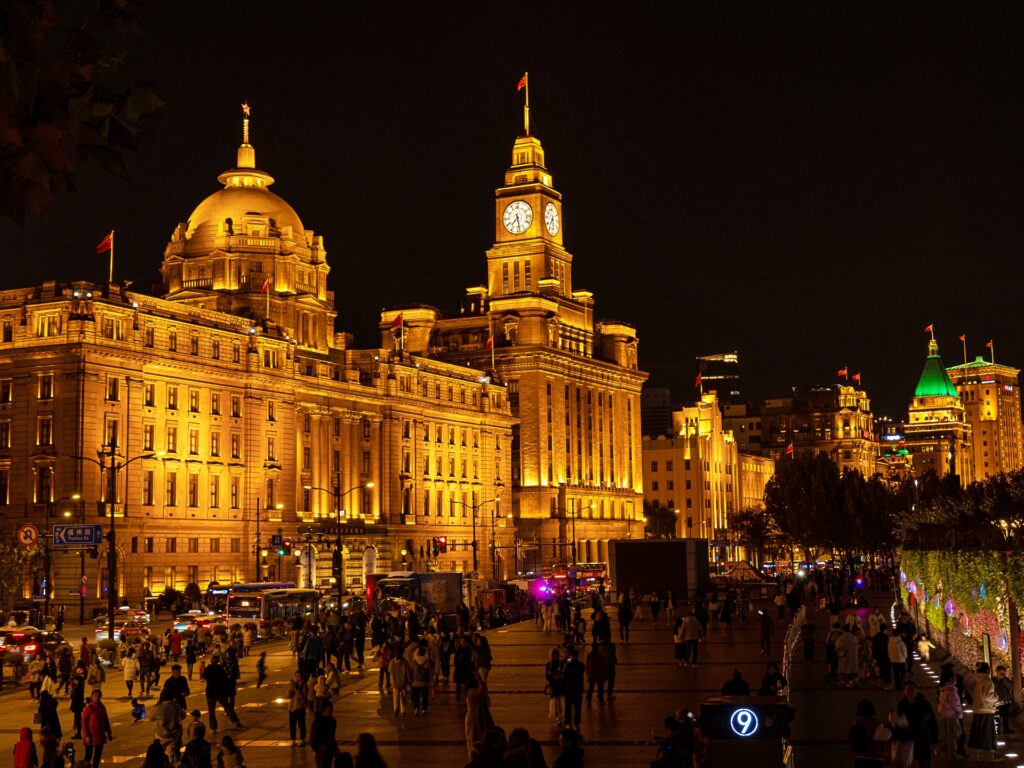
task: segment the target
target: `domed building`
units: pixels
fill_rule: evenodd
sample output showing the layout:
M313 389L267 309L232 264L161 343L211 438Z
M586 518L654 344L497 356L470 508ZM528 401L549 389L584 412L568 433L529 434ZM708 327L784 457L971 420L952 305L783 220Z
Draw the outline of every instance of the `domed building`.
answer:
M272 325L303 347L325 350L333 338L333 294L326 289L329 271L322 237L305 228L294 207L269 189L275 178L255 166L255 148L249 143L249 109L244 105L243 140L238 149L236 166L221 173L217 179L224 187L205 198L185 221L177 225L165 250L161 271L167 299L240 316Z

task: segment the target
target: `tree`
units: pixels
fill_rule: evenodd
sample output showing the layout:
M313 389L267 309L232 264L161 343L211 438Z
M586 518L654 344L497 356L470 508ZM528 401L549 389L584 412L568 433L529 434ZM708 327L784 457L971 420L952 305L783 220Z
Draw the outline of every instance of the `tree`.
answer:
M15 596L21 593L24 585L26 574L26 568L30 562L42 553L42 549L38 544L28 547L20 545L14 538L0 538L0 585L3 589L6 598L5 605L8 612L13 610Z
M765 554L775 550L779 542L779 532L772 519L763 508L752 508L743 510L731 516L729 520L729 529L734 542L745 549L749 559L753 559L755 566L760 566L765 558Z
M825 454L808 455L803 454L779 461L774 477L766 484L764 498L766 512L778 528L786 541L801 548L807 558L814 559L835 544L837 519L843 510L839 471L835 463Z
M57 5L53 0L0 0L0 215L22 222L28 212L45 216L51 208L55 191L73 189L75 177L75 160L94 163L110 174L128 177L122 151L135 149L147 134L140 122L164 105L151 86L128 76L124 68L125 53L111 50L109 37L142 32L133 0L101 0Z
M185 586L184 596L189 605L190 608L195 606L201 603L203 598L201 590L197 583L191 582Z
M675 538L677 516L674 509L645 501L643 505L644 515L647 519L646 529L651 531L652 538Z
M180 603L183 598L182 592L178 591L172 587L167 587L163 592L158 599L158 605L173 613L175 612L176 608Z

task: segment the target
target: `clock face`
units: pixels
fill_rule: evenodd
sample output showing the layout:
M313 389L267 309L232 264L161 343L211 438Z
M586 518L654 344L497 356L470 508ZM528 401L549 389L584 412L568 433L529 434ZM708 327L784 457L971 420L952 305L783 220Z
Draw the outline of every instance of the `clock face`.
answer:
M525 231L531 225L533 217L533 212L531 207L525 202L521 200L517 200L510 203L505 209L502 217L505 228L512 234L520 234Z
M554 204L549 202L546 206L545 209L544 219L546 228L549 234L553 236L557 235L560 225L558 212Z

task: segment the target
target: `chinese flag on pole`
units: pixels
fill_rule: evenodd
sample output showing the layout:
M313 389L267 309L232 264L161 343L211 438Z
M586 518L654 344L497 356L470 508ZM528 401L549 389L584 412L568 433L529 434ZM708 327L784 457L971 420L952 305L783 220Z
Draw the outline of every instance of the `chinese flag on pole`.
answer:
M269 294L270 284L270 280L269 275L262 285L261 289L261 293Z
M836 374L837 377L841 376L843 377L847 377L848 375L848 368L844 367L844 368L838 370Z
M702 383L702 374L698 373L695 380L694 387L696 388L700 388Z
M793 444L791 441L787 446L785 450L785 455L793 456Z
M992 348L993 344L993 343L992 339L985 344L986 348Z
M100 242L96 247L96 253L98 254L107 252L111 250L113 246L114 231L110 231Z
M927 333L932 333L933 331L933 324L929 324L929 325L925 327L924 332Z
M493 348L493 337L488 337L485 344L485 349L489 350Z
M525 73L519 80L516 88L517 92L523 89L527 86L527 76Z
M965 334L961 334L959 338L962 342L966 342L966 338Z
M852 374L851 379L856 382L860 382L861 380L861 375L859 371L858 373Z

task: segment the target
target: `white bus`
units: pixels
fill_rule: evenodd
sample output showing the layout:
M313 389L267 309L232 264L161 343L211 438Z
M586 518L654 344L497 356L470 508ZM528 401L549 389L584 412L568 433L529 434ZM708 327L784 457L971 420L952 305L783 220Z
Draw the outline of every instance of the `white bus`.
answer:
M270 635L270 627L274 622L282 621L286 630L296 617L306 618L315 615L319 606L319 594L315 589L286 588L282 589L268 589L257 592L231 592L228 597L227 619L228 625L253 623L257 626L259 636L264 637Z

